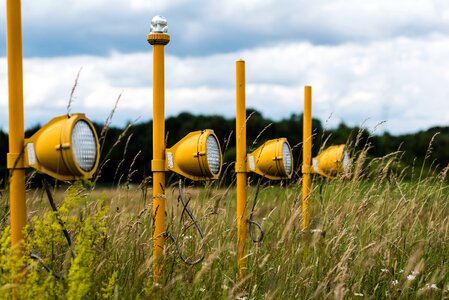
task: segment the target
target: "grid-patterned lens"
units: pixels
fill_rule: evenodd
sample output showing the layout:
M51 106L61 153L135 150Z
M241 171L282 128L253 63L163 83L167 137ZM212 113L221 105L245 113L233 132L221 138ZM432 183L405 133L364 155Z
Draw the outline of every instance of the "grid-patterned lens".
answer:
M287 143L283 143L283 149L282 147L283 155L283 161L286 174L290 174L292 169L292 159L290 151L290 148Z
M94 134L91 128L86 121L79 120L75 125L72 132L72 150L74 154L77 163L81 169L87 172L91 171L95 164L96 160L97 146Z
M217 174L219 172L220 168L220 152L218 143L216 139L213 135L209 135L207 138L206 145L206 152L208 164L213 174Z

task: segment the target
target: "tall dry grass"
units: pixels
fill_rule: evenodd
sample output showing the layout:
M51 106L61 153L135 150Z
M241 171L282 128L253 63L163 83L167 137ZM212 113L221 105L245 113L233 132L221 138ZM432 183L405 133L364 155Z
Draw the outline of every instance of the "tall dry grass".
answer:
M239 281L236 267L235 190L233 185L207 184L203 186L188 186L185 191L190 207L204 230L205 240L201 241L191 221L181 216L184 207L178 202L177 182L173 178L167 187L167 228L176 239L180 250L191 260L206 255L199 265L188 266L179 259L176 245L170 240L166 241L164 272L158 287L154 287L152 275L152 230L150 181L131 188L128 184L114 189L88 189L79 184L55 194L59 207L66 208L61 214L74 241L74 250L77 255L87 252L88 268L79 260L77 270L55 219L46 204L43 191L30 189L28 199L30 223L28 234L30 251L37 251L45 263L66 278L57 279L46 271L39 262L27 260L29 274L19 277L28 297L40 291L35 284L54 288L54 293L33 295L40 298L102 298L128 299L160 297L170 299L226 298L271 299L414 298L445 298L449 296L449 217L447 169L429 176L422 176L421 167L417 167L416 176L412 181L404 179L399 152L375 159L367 159L368 146L353 155L351 174L333 181L314 179L310 233L301 233L301 180L275 185L265 181L261 186L254 218L262 223L265 233L264 241L257 244L248 241L249 257L248 276ZM7 267L12 258L6 248L8 242L4 233L3 244L0 294L11 297L11 274L16 274ZM256 191L252 184L249 188L248 207ZM7 217L2 215L2 229L6 233ZM79 291L73 288L74 282L86 288ZM85 228L86 220L92 220L92 227ZM8 199L3 192L2 203Z
M53 189L59 212L51 212L43 189L29 189L27 196L29 224L27 231L27 254L20 261L11 254L8 221L8 192L2 191L0 204L0 298L11 298L15 289L19 298L84 299L138 299L155 298L178 299L239 299L266 299L421 298L449 298L449 240L447 167L439 173L429 160L421 166L406 167L401 164L401 150L373 160L368 156L370 144L359 146L361 133L348 146L354 150L350 173L330 182L315 176L311 201L312 215L310 231L301 232L301 177L297 174L293 180L276 184L264 180L260 188L254 218L262 224L265 236L261 243L248 242L248 275L242 279L237 277L236 250L235 186L222 181L186 187L185 192L189 206L203 228L206 237L202 241L178 199L177 178L168 175L166 220L167 230L176 240L167 239L164 259L164 273L156 287L152 280L152 253L151 178L147 178L138 185L130 184L134 162L127 170L121 163L116 175L119 187L111 189L103 189L95 184L76 183L64 189ZM251 176L248 186L248 215L256 190L257 176ZM191 267L180 260L180 251L190 262L205 255L202 262ZM62 233L64 227L74 240L70 248ZM100 139L105 140L113 112L106 122ZM224 173L232 173L233 163L223 167ZM403 175L411 167L411 181ZM108 164L108 153L104 154L102 165ZM121 143L128 127L115 143ZM30 252L40 259L30 260ZM430 143L426 158L432 150Z

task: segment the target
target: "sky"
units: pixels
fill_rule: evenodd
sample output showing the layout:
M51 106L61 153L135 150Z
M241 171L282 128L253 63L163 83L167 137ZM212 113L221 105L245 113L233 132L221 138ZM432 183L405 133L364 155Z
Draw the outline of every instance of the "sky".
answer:
M54 116L67 113L67 105L76 77L80 73L71 112L83 112L91 119L101 123L105 121L121 94L111 125L120 126L135 120L146 121L152 118L152 49L146 40L152 17L162 14L167 20L171 41L165 48L166 116L173 116L183 111L199 114L219 114L232 119L235 115L235 63L239 58L246 61L246 106L259 110L266 118L277 120L303 112L303 91L306 84L313 88L313 116L322 120L324 126L331 128L343 122L351 126L363 126L376 133L389 132L395 134L411 133L434 126L449 126L449 1L443 0L257 0L189 0L68 0L64 1L46 0L22 0L24 72L25 128L44 124ZM8 105L6 39L6 26L2 25L0 32L0 129L8 130ZM0 1L0 24L6 24L5 1Z

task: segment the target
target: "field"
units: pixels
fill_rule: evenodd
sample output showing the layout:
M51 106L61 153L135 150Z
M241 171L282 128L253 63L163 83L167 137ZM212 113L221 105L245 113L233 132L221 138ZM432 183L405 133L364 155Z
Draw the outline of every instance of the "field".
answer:
M167 199L166 221L170 232L177 242L167 238L165 256L165 270L159 285L154 286L152 275L152 245L151 184L145 183L111 189L98 186L94 188L78 183L66 189L53 189L59 213L52 212L43 189L30 189L28 193L29 226L27 230L27 253L33 253L35 260L28 255L18 260L10 253L8 220L7 191L2 193L0 221L2 231L0 243L0 298L10 298L14 289L21 299L39 298L44 299L139 299L155 298L178 299L306 299L406 298L439 299L449 297L449 204L446 171L424 176L421 166L412 171L412 178L404 179L399 162L399 153L366 162L364 153L358 153L354 158L350 176L327 182L315 176L312 200L311 233L301 233L301 179L274 185L268 181L261 184L253 220L261 223L265 235L261 243L254 243L248 238L249 267L247 276L240 282L237 277L236 256L235 185L220 183L186 187L185 192L189 207L197 219L205 234L204 241L200 238L178 199L177 181L172 179L166 193ZM253 203L256 181L255 177L248 191L248 214ZM182 263L178 250L191 262L204 254L203 261L193 266ZM62 231L64 227L74 242L70 248ZM260 233L253 227L255 236Z

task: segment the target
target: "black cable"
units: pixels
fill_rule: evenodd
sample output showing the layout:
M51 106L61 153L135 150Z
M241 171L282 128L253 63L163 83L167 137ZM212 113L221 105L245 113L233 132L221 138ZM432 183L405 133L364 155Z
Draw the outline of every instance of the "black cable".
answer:
M321 209L324 210L324 193L325 193L324 189L326 184L327 184L327 180L323 178L319 181L319 197L320 201L319 202L321 206Z
M73 244L72 240L66 228L64 223L60 217L59 212L56 206L51 192L48 183L44 178L43 181L43 185L47 195L50 205L52 209L55 213L56 218L62 229L64 236L66 239L72 255L72 258L75 258L76 256L73 250L72 244Z
M321 180L320 183L319 193L322 206L324 203L323 190L324 184L325 184L323 180Z
M180 220L182 219L184 212L186 212L193 223L199 234L202 240L204 239L204 235L202 230L198 222L188 207L189 200L186 203L183 191L183 180L184 179L180 178L178 184L179 193L178 200L182 202L183 208ZM203 261L205 257L204 252L201 257L193 261L189 261L184 255L175 237L168 231L164 232L164 236L170 238L173 242L176 248L176 252L177 252L180 258L185 264L193 266Z
M64 225L64 223L60 217L51 192L48 183L44 178L42 182L48 198L50 205L52 209L55 213L56 218L59 224L61 225L63 233L66 239L72 255L72 258L75 258L76 256L72 248L72 240L69 234ZM41 266L48 272L52 274L56 279L65 279L64 276L63 276L56 272L46 265L41 257L34 253L30 253L29 255L31 259L38 261Z
M260 185L262 180L262 176L258 181L255 196L254 198L252 207L249 218L248 223L249 229L248 227L250 237L254 243L258 243L262 241L264 236L264 231L261 225L257 222L253 220L253 218L255 207L257 203L258 193L259 195ZM253 233L252 226L256 225L260 232L260 234L258 238L255 237Z
M204 254L198 259L194 261L189 261L184 255L175 237L168 231L166 231L164 235L166 238L170 238L173 242L176 248L176 252L177 252L180 258L185 264L193 266L201 262L204 258L205 257Z
M187 202L186 203L183 191L183 180L184 179L180 178L178 183L178 187L179 191L178 201L181 200L183 207L180 220L181 218L181 221L184 213L185 212L186 212L192 221L196 228L202 240L204 237L204 235L197 220L196 219L193 215L193 214L188 207L188 202L189 204L190 200Z
M48 267L43 261L41 257L40 258L37 254L31 253L30 254L30 258L39 262L40 264L47 272L52 273L53 276L57 279L65 279L63 276L57 273L53 270Z

